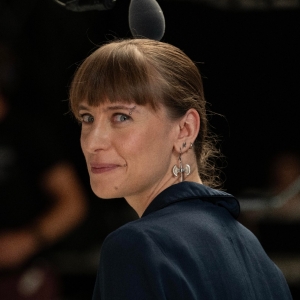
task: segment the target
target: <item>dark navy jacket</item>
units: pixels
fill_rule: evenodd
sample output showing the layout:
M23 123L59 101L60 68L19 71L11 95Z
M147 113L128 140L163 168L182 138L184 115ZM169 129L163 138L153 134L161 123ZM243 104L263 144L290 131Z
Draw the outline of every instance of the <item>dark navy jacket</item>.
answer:
M166 189L153 200L140 219L129 223L123 226L109 235L104 242L101 250L100 263L94 291L93 300L161 300L165 299L200 300L269 300L274 299L279 300L292 299L287 283L281 272L269 258L254 235L236 220L239 214L239 203L234 197L224 192L214 190L203 185L189 182L182 182Z

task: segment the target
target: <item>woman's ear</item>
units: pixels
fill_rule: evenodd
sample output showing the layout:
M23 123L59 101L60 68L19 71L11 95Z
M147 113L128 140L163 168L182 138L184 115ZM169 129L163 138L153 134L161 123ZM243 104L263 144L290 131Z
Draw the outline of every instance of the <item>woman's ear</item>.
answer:
M196 139L198 135L200 128L200 118L199 114L196 109L193 109L193 108L188 110L184 116L180 120L178 124L179 125L179 129L177 139L174 145L175 150L179 153L183 153L188 150L190 146Z

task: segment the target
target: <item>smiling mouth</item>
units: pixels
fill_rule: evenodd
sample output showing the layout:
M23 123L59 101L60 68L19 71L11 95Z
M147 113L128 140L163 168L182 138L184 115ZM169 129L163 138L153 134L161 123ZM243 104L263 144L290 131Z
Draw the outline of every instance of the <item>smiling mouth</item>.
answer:
M91 165L91 173L96 174L100 174L112 171L117 169L123 166L112 164L104 164L98 165L94 164L96 165Z

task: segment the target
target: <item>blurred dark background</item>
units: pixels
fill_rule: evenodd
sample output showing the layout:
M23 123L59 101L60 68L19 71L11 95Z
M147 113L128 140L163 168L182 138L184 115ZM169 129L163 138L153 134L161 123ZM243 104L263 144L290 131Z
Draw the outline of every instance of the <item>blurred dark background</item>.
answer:
M226 158L223 168L224 189L238 196L250 188L262 188L266 186L271 157L278 152L287 150L300 153L299 125L300 77L300 1L294 0L253 0L218 1L159 0L166 22L166 30L162 41L170 43L180 48L197 63L203 76L205 92L209 110L213 112L210 118L212 129L220 138L219 146ZM97 200L90 190L86 169L79 145L79 126L68 112L68 89L73 73L80 62L97 46L115 37L131 37L128 21L129 0L117 0L113 10L103 11L72 12L52 0L0 0L0 41L9 45L15 54L17 79L12 97L13 103L29 115L33 113L50 118L53 126L60 128L61 136L66 143L70 156L90 194L92 231L88 234L91 240L97 239L97 228L102 228L103 236L110 230L120 225L126 218L122 217L105 231L100 212L105 211L106 223L115 204L121 212L124 204L113 201L109 203ZM117 219L119 214L113 213L112 218ZM76 247L80 247L72 241Z
M299 1L243 1L249 5L238 5L239 1L223 1L229 5L220 5L221 1L192 1L160 0L159 3L164 13L166 21L166 31L162 40L176 45L186 52L194 61L198 62L204 81L206 97L210 104L209 109L222 116L215 115L211 119L214 132L220 136L221 141L220 146L227 159L227 164L224 170L225 178L224 188L234 194L250 186L264 185L265 172L270 156L277 151L289 148L299 150L300 144L298 136L298 103L300 99L299 83L300 51L300 10ZM128 14L129 0L116 1L116 5L112 10L104 11L75 12L67 10L52 0L36 1L32 0L0 0L0 40L5 41L13 47L19 63L19 80L14 99L20 107L51 116L53 123L63 124L62 133L70 142L70 148L79 168L82 164L82 157L78 152L77 126L68 115L68 85L77 66L95 47L114 37L131 37L128 22Z

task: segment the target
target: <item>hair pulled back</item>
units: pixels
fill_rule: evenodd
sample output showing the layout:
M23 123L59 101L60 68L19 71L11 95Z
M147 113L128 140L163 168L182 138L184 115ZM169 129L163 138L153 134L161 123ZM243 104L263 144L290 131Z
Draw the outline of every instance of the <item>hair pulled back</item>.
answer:
M171 119L177 119L183 116L191 108L196 109L200 116L200 130L194 144L194 149L198 164L199 174L204 184L214 187L218 185L215 170L214 158L219 154L208 134L208 126L205 101L201 76L197 67L186 54L173 45L149 39L127 39L125 40L114 40L97 49L83 62L76 72L70 87L70 106L73 113L78 119L78 107L80 102L85 101L92 106L97 106L105 101L116 102L135 103L139 105L150 105L155 111L161 104L166 108Z

